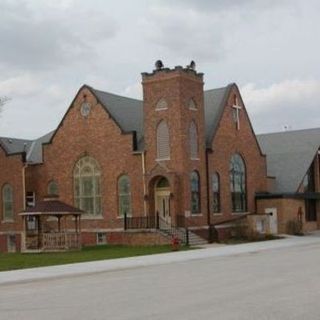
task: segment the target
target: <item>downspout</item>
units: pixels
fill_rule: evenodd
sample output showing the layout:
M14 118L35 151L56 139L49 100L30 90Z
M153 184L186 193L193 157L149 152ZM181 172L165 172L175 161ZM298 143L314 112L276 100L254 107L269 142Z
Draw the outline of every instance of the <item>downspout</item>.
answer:
M22 160L23 164L22 169L22 194L23 200L22 198L23 207L23 211L27 210L26 209L26 182L25 173L26 169L28 166L26 158L26 153L25 151L22 155ZM20 238L21 236L20 242L21 240L21 247L20 249L22 252L25 251L26 247L25 238L26 222L26 218L27 217L23 216L23 223L21 235Z
M147 194L146 191L145 174L145 151L143 151L141 155L142 155L142 170L143 186L143 200L144 212L144 216L148 215L147 214L147 211L145 195Z
M207 199L207 223L210 228L211 221L210 214L210 196L209 175L209 152L210 152L208 148L206 148L206 181Z
M27 210L26 209L26 183L25 172L28 165L26 158L27 158L26 152L25 151L22 155L22 160L23 164L22 171L22 185L23 207L23 211Z

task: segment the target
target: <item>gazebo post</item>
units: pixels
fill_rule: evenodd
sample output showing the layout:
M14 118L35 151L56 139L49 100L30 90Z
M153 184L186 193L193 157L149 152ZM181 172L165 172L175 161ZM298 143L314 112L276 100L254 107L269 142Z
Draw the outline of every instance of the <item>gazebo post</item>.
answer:
M58 231L60 234L61 228L61 216L57 216L58 220Z

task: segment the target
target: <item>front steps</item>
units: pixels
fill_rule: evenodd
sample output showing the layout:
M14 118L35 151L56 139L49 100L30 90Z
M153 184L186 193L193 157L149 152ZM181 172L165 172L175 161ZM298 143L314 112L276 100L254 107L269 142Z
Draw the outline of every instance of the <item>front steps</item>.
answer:
M208 241L205 239L201 237L194 232L190 230L188 231L189 235L189 245L192 246L198 246L208 244Z

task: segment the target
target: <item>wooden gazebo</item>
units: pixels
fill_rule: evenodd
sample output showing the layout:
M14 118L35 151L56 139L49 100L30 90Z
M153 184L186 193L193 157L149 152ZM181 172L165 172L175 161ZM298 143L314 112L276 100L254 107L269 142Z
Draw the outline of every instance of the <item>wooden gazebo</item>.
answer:
M24 227L22 238L21 252L43 252L64 251L72 249L81 249L81 215L83 211L58 200L57 197L48 197L41 201L37 202L34 207L28 207L25 211L19 214L23 217Z

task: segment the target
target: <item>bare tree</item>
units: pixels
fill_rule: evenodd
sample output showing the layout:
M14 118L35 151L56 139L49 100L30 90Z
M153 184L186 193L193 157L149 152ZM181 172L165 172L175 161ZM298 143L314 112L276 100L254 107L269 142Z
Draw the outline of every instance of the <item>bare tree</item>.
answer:
M3 106L11 99L5 96L2 97L0 97L0 115L1 113L1 112L3 108Z

